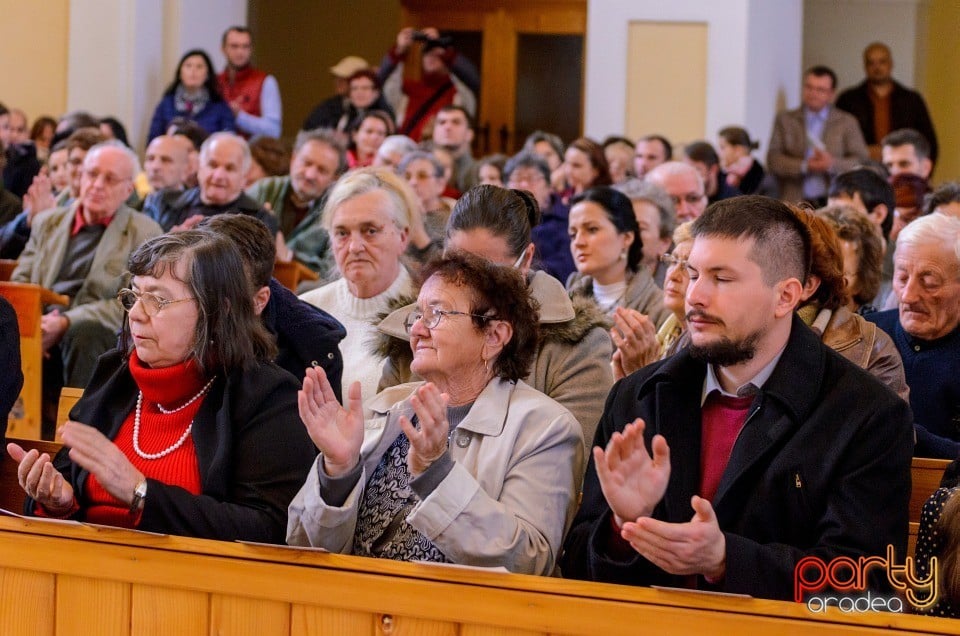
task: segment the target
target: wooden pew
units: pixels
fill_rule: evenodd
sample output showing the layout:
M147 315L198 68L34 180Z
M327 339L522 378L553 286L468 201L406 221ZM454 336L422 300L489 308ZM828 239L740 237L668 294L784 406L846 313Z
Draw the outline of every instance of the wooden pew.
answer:
M893 613L845 613L830 607L824 614L810 612L805 605L787 602L572 581L428 564L404 563L276 547L143 534L118 529L30 519L0 518L0 621L5 635L142 634L206 635L216 633L247 635L370 634L415 634L477 636L572 634L674 634L703 633L732 636L763 634L842 636L852 634L960 634L960 621Z
M275 262L273 276L284 286L296 294L298 285L303 281L314 281L319 279L319 275L315 272L296 260L289 262Z
M2 458L0 458L0 508L17 513L21 513L26 496L18 481L17 464L7 453L4 446ZM62 446L59 442L54 442L32 439L20 439L7 437L6 442L16 443L26 450L36 449L41 453L47 452L53 458Z
M39 286L25 283L0 282L0 294L12 304L17 314L21 349L21 365L24 377L24 385L20 395L10 415L7 434L12 437L39 439L41 435L42 367L42 339L40 329L40 320L44 306L52 304L69 305L69 298Z
M57 431L55 437L55 441L60 442L59 427L67 421L70 412L75 404L83 395L84 389L73 387L62 387L60 395L56 421Z
M18 262L17 260L7 259L0 259L0 282L5 282L10 281L12 274L16 267Z
M909 521L914 522L919 522L923 505L926 501L938 488L944 472L950 461L943 459L936 459L915 457L912 461L911 472L912 485L909 507Z

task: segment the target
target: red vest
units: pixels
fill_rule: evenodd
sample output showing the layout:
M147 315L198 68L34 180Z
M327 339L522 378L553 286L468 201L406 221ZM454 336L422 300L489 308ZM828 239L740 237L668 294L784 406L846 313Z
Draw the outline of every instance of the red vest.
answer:
M261 116L260 101L262 86L267 74L248 65L248 66L232 73L232 79L229 68L217 76L219 88L225 101L230 102L239 101L241 110L257 117Z

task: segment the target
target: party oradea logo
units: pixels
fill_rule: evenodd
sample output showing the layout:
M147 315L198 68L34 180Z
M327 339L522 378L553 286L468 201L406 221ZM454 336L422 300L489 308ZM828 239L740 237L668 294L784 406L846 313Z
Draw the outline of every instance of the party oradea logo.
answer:
M804 603L811 612L824 613L830 605L844 612L904 612L904 600L918 612L932 607L938 600L938 561L936 557L930 558L928 575L922 579L918 574L912 557L906 557L902 566L896 563L894 546L888 546L886 556L862 556L857 559L845 556L836 557L828 561L816 556L806 556L796 563L794 574L794 601ZM882 573L895 593L888 595L877 595L869 589L869 577L875 573Z

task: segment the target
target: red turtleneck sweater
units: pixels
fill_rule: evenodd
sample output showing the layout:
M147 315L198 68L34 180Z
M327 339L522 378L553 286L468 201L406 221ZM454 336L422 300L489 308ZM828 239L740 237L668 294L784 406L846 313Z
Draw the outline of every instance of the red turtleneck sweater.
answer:
M158 403L168 410L179 407L199 392L208 381L201 373L192 359L170 367L153 369L142 365L134 351L130 358L130 372L143 394L139 440L139 447L145 454L153 454L163 451L176 443L199 411L203 398L198 399L182 410L164 415L157 407ZM144 459L135 452L133 445L133 434L136 408L126 418L113 442L147 478L181 488L194 495L201 493L201 478L192 433L178 449L159 459ZM129 515L129 506L110 495L92 474L88 478L84 494L85 520L89 522L122 527L136 527L140 518Z

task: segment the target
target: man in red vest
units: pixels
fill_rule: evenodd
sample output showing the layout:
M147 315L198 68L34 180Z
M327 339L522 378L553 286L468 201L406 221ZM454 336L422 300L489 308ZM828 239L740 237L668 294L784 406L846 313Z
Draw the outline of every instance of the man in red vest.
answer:
M227 67L218 77L219 90L235 114L237 127L245 138L260 135L277 138L281 135L282 108L278 84L275 78L250 65L253 45L251 31L243 26L232 26L224 32L222 39L222 50L227 60Z

